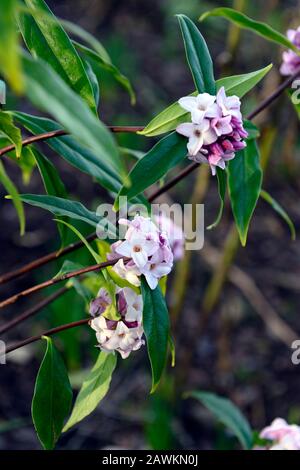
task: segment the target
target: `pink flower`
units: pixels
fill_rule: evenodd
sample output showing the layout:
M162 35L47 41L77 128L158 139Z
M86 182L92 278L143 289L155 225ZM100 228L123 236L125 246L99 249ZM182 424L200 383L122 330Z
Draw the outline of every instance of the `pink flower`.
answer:
M266 439L272 441L272 443L270 446L266 446L266 450L300 450L300 427L296 425L289 425L284 419L280 418L276 418L271 424L271 425L265 428L261 431L260 436L262 439Z
M213 118L218 116L218 108L215 103L216 97L211 95L207 93L203 93L196 96L197 97L189 96L181 98L178 102L182 108L190 112L192 118L192 122L197 123L201 123L205 117Z
M210 125L210 121L208 119L204 119L201 123L197 124L191 123L184 123L177 126L176 131L180 134L185 136L189 138L187 147L190 155L194 156L199 152L203 145L209 145L217 140L217 135L214 130Z
M284 51L282 57L283 61L281 66L280 71L282 75L287 76L294 74L300 66L300 56L296 54L293 50L287 50L289 51ZM300 26L296 30L290 29L287 32L287 36L290 41L300 50Z
M183 231L179 226L175 224L171 218L166 216L162 211L156 218L157 226L158 224L159 229L167 235L172 253L173 253L174 260L178 260L184 257L184 245L185 239Z
M239 98L235 95L227 97L225 91L224 87L221 87L217 94L216 100L219 107L220 107L223 116L231 116L235 117L241 121L242 117L240 110L241 103Z

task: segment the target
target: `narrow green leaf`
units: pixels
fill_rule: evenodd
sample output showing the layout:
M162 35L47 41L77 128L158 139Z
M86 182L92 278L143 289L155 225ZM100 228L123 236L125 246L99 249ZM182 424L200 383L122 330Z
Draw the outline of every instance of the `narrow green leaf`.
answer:
M45 63L39 59L35 60L24 54L23 59L23 63L25 74L25 90L27 95L34 105L54 116L55 119L80 142L90 148L110 167L120 172L125 180L125 170L122 164L116 144L112 134L101 121L99 121L82 99L74 91L69 88L56 72Z
M264 190L261 190L260 195L266 202L270 204L270 205L274 210L274 211L278 213L287 224L290 230L292 240L296 240L296 232L294 224L285 210L269 193Z
M53 449L62 431L64 421L70 410L72 402L72 390L64 363L58 351L55 347L51 339L47 337L43 337L47 342L47 348L37 376L32 404L32 416L34 424L38 437L44 448L48 450Z
M47 145L64 158L70 164L81 171L93 177L104 187L110 191L117 193L120 189L121 185L120 179L118 173L103 161L100 155L79 143L72 136L63 136L61 137L53 138L46 141ZM13 117L28 130L34 134L40 134L58 130L63 128L59 124L52 120L19 112L13 112Z
M100 88L98 80L96 75L92 67L89 62L85 60L84 62L84 66L87 74L89 78L92 88L94 99L97 108L99 106L100 98Z
M162 294L160 287L158 285L155 290L151 290L146 281L142 278L141 290L144 304L143 309L143 325L147 343L148 353L152 371L152 383L151 394L155 391L160 381L166 362L168 347L170 324L168 311L165 300Z
M220 206L218 214L216 219L212 224L207 227L208 231L216 227L219 223L222 217L224 207L224 203L227 185L227 175L226 170L222 170L221 168L217 167L216 171L218 184L218 190L220 201Z
M244 449L252 449L253 443L252 430L246 418L234 404L229 400L208 392L193 391L185 394L185 397L191 397L198 400L215 415L218 420L231 430L241 443Z
M119 209L119 196L126 196L130 200L144 191L144 190L164 176L172 168L181 162L185 157L187 153L186 139L175 132L160 140L143 158L136 163L129 175L131 185L128 187L123 186L118 195L118 197L115 202L116 209Z
M11 143L15 145L16 155L17 159L21 156L22 146L22 138L21 134L20 129L15 126L12 119L11 115L6 112L2 111L0 111L0 132L6 136L9 140Z
M16 187L7 174L3 165L0 160L0 181L3 185L10 196L12 200L16 210L19 219L20 229L20 235L24 235L25 231L25 217L24 210L21 198Z
M19 51L19 41L18 34L15 22L15 15L17 8L17 0L1 0L0 17L0 72L15 92L19 94L23 91L23 80L21 62Z
M94 366L85 380L75 402L71 415L63 430L63 433L82 420L95 410L98 405L108 392L111 380L112 374L115 368L117 360L115 354L108 354L101 351Z
M84 266L76 262L74 262L70 260L65 260L62 265L59 271L54 277L54 278L64 276L64 275L77 270L84 268ZM72 282L72 279L69 280Z
M183 38L187 59L198 93L202 93L206 92L214 95L216 91L216 85L214 76L212 60L205 40L196 26L189 18L184 15L177 15L179 22Z
M49 159L35 149L33 151L37 164L46 192L50 196L54 196L67 199L67 192L65 187L56 168ZM68 242L68 232L65 226L57 223L57 227L61 238L62 246L66 246ZM66 221L69 219L63 218L61 219Z
M111 74L114 79L127 91L129 95L131 100L131 104L134 105L136 101L135 93L131 84L128 78L120 72L118 68L109 61L105 60L103 57L93 50L75 41L72 42L77 49L91 64L96 73L97 69L104 70Z
M242 245L246 246L247 235L250 222L252 216L261 190L262 178L263 174L260 164L260 157L258 148L255 140L248 140L246 148L236 154L235 158L228 163L228 178L229 192L233 214Z
M147 136L147 137L154 136L174 130L181 123L189 121L189 114L176 102L175 102L164 110L153 119L150 122L139 134ZM272 64L262 69L250 73L223 78L216 81L218 91L223 85L228 95L236 95L241 98L247 93L268 73L272 66ZM196 96L198 92L194 92L191 96Z
M88 106L96 113L96 108L92 86L88 75L80 57L70 39L47 5L43 0L25 0L26 5L30 8L31 16L28 13L19 15L19 26L25 42L29 50L33 55L42 59L49 64L64 81L87 102Z
M222 8L224 7L214 9L205 13L200 17L200 22L212 16L217 17L223 17L244 29L250 30L268 40L293 50L299 55L300 55L299 49L287 39L288 38L267 24L263 22L256 21L242 13L230 8Z

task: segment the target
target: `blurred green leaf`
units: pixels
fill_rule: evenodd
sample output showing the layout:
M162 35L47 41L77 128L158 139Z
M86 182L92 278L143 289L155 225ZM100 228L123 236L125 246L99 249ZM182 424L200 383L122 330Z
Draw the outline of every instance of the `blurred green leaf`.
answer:
M26 54L23 55L23 63L25 75L25 90L28 97L36 106L54 116L59 123L82 143L93 150L108 166L120 172L124 179L126 178L125 169L119 155L118 149L112 134L101 121L99 121L86 104L74 91L69 88L56 72L40 59L34 60Z
M256 125L255 124L248 120L244 120L243 123L245 129L248 133L247 140L256 139L260 136L260 131Z
M92 67L89 62L85 60L84 62L84 66L87 74L89 78L91 84L96 107L98 107L100 102L100 88L98 80L96 75Z
M2 105L6 103L6 85L4 81L0 80L0 104Z
M21 198L16 187L7 174L5 170L4 166L0 160L0 181L3 185L11 198L15 207L19 219L20 229L20 235L24 235L25 231L25 217L24 210Z
M249 226L261 189L263 173L260 164L260 157L258 148L255 140L247 140L247 147L241 151L237 152L235 158L228 162L228 181L230 200L235 221L242 245L246 246L247 235Z
M145 279L142 279L141 289L144 303L143 308L143 325L147 343L148 352L152 373L152 384L151 393L154 393L160 381L166 363L168 347L168 343L170 326L169 315L165 300L162 294L160 287L158 286L153 290L150 289Z
M51 196L54 196L67 199L67 192L65 187L56 168L48 158L39 152L35 148L33 151L42 180L47 194ZM65 226L57 223L57 227L61 238L62 246L66 246L68 242L68 232ZM61 219L67 221L68 219L63 218Z
M292 240L296 240L296 232L295 227L292 221L287 213L283 208L269 193L264 190L261 190L260 195L267 203L269 203L274 210L287 224L290 230Z
M63 276L73 271L75 271L83 268L84 266L79 263L71 261L72 260L64 260L64 261L59 271L54 277L54 278ZM72 279L68 280L72 282Z
M276 43L289 49L292 49L296 54L300 55L300 52L298 48L288 40L286 36L277 31L267 24L263 22L256 21L242 13L230 8L217 8L203 14L200 18L200 22L212 16L217 17L223 17L232 22L238 26L244 29L250 30L268 40Z
M81 171L88 174L97 180L102 186L110 191L117 193L121 186L120 179L118 173L105 162L101 158L99 154L84 146L79 143L71 136L62 136L46 140L47 145L64 158L70 164ZM40 134L58 130L63 128L59 124L52 120L19 112L14 112L13 115L17 121L21 123L25 128L34 134Z
M17 7L17 0L1 0L0 17L0 69L1 73L13 90L19 95L23 90L23 79L20 55L19 52L19 41L17 28L15 18Z
M198 93L202 93L206 92L210 94L214 95L216 91L216 85L214 77L213 66L212 60L205 40L196 26L186 15L177 15L183 38L187 59L193 78Z
M175 102L164 110L153 119L150 122L139 134L147 136L154 136L174 130L179 124L190 120L189 113L180 106L178 102ZM236 95L241 98L247 93L268 73L272 66L272 64L259 70L245 74L232 76L220 79L216 81L218 91L223 85L228 95ZM194 92L191 96L196 96L198 92Z
M166 175L167 172L183 160L187 154L186 139L175 132L174 132L159 141L145 156L136 163L129 175L130 183L129 187L122 187L115 202L115 208L119 210L119 196L126 196L130 200L144 191L148 187L156 182L161 178Z
M109 389L111 378L117 362L116 356L114 353L108 354L102 351L99 354L97 361L85 380L77 397L70 417L62 431L65 432L83 419L95 410L98 405L107 393Z
M38 437L44 448L48 450L53 449L62 431L64 421L70 410L72 402L72 391L65 366L61 356L50 338L43 337L47 342L47 348L36 379L34 394L32 402L32 416L34 424Z
M218 214L216 219L212 224L207 227L208 231L214 228L218 225L221 220L223 212L224 207L224 203L227 185L227 174L226 170L222 170L221 168L217 167L216 170L217 179L218 183L218 190L220 202L220 206Z
M31 14L25 13L19 15L19 23L20 29L27 47L33 56L41 58L50 65L63 80L77 93L83 98L91 109L96 113L96 108L92 86L81 59L78 54L70 39L47 5L43 0L25 0L26 5L30 8Z
M13 122L12 116L8 113L4 111L0 111L0 132L5 135L12 144L15 145L16 156L18 159L21 155L22 147L22 138L20 129L15 126Z
M185 394L185 398L191 397L201 401L203 405L213 413L217 418L220 421L233 432L240 442L244 449L251 449L253 444L252 430L247 420L233 403L229 400L209 392L193 391Z

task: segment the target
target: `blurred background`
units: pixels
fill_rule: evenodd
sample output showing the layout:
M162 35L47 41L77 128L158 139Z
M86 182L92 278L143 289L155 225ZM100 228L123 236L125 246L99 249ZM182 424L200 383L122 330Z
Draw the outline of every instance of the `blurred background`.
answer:
M291 342L300 335L299 297L300 293L300 241L291 241L288 228L264 200L260 200L250 227L247 248L240 247L227 201L222 221L216 229L206 232L204 248L199 252L189 252L177 265L169 281L168 297L177 353L176 368L168 368L162 384L155 396L149 396L151 376L145 347L125 361L119 359L109 394L93 414L61 438L57 449L96 449L113 447L131 449L236 449L236 441L198 402L182 399L183 392L190 390L208 390L231 398L243 411L255 429L260 429L278 415L300 425L300 367L291 363ZM183 12L195 20L205 11L218 6L233 6L258 19L267 22L284 33L286 28L300 25L299 1L294 0L232 1L161 0L48 0L49 5L58 17L73 21L95 35L105 46L115 63L132 82L137 96L137 104L132 108L127 94L107 74L101 77L100 118L109 125L144 125L166 106L195 89L186 63L181 36L175 14ZM261 130L260 144L265 174L263 187L286 209L298 229L300 225L300 158L298 118L287 96L283 95L272 107L255 119ZM281 80L278 72L282 50L252 34L229 26L225 20L213 18L199 25L214 58L216 77L253 71L273 63L273 69L259 86L244 99L244 112L249 111L273 91ZM45 345L35 343L11 355L6 366L0 366L0 449L40 449L30 418L30 407L35 378ZM27 234L19 238L17 218L11 203L3 200L5 192L1 186L0 224L1 274L58 248L59 241L55 224L47 212L27 206ZM27 337L63 323L82 318L86 313L83 301L75 292L70 291L32 319L16 328L4 338L9 341ZM55 342L63 352L74 389L80 387L84 374L96 357L95 339L87 326L55 336ZM205 203L206 226L212 223L218 211L217 183L202 166L198 173L191 175L160 200L167 201ZM56 165L72 199L78 199L91 209L107 199L106 192L45 147L45 152ZM3 286L0 291L2 299L56 274L62 265L61 260ZM39 175L35 170L26 186L18 168L11 162L6 168L22 193L45 193ZM145 152L156 140L124 134L117 137L121 145ZM3 321L19 314L43 297L43 293L17 303L1 313ZM7 108L33 111L26 101L17 102L9 95ZM86 265L91 262L85 250L80 250L72 259Z

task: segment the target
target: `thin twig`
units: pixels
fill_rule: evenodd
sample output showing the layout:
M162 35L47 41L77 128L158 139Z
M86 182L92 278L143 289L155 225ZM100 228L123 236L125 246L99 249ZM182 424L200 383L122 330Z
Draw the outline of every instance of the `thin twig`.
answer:
M14 303L21 298L27 296L31 294L39 291L43 289L74 277L76 277L86 273L104 269L109 266L113 266L121 258L116 258L118 259L111 260L84 268L70 272L61 276L52 278L48 280L36 285L31 287L16 294L1 302L0 303L0 308L5 307Z
M39 335L33 336L19 342L14 343L6 348L5 354L6 353L7 354L13 351L31 343L39 340L44 336L50 336L52 335L68 329L77 327L85 324L89 322L91 318L87 318L78 321L58 326L58 327L48 330Z
M65 293L69 290L67 287L64 287L59 289L55 292L39 302L29 309L20 315L6 323L0 328L0 335L8 331L17 325L21 323L34 315L54 301Z
M52 138L61 137L69 134L70 133L62 129L58 130L44 133L37 135L32 136L27 138L22 141L22 147L38 142L48 140ZM126 132L127 133L135 133L143 130L145 126L108 126L108 128L111 132L116 133ZM1 156L15 149L15 144L10 145L0 149L0 156Z

